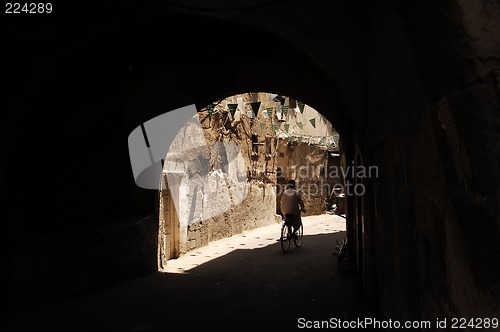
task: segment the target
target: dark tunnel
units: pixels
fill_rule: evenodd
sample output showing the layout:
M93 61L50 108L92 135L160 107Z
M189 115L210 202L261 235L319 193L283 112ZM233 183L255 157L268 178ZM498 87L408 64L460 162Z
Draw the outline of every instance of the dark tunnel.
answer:
M374 318L400 320L449 318L500 318L500 111L500 3L493 1L454 0L334 1L315 2L250 0L244 2L188 0L184 1L132 1L118 4L102 3L100 9L75 3L53 4L52 14L2 14L4 85L0 173L4 254L8 280L4 285L11 310L83 294L157 271L157 191L138 188L131 173L127 137L134 128L156 116L193 103L200 110L214 100L249 91L270 91L299 98L325 116L340 133L343 162L348 165L378 166L378 178L348 178L367 187L365 195L346 198L346 219L349 255L356 269L356 281L364 304Z

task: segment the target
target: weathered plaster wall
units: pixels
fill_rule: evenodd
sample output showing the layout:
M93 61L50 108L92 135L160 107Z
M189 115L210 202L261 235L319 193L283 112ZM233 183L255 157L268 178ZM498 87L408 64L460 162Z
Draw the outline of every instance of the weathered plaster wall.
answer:
M288 108L288 112L281 117L281 121L277 121L277 153L276 157L279 176L277 190L278 197L277 204L277 213L281 215L280 206L280 197L289 179L294 179L306 205L306 212L302 215L317 215L325 212L326 206L325 201L333 187L332 183L335 179L328 179L332 173L328 171L328 153L338 149L338 134L327 119L313 108L306 104L301 112L296 99L286 98L283 105ZM333 140L336 135L336 141Z
M328 180L324 171L328 165L327 148L314 145L308 145L308 143L289 142L287 138L278 140L278 149L279 153L278 160L278 165L282 170L282 178L281 185L278 189L279 198L285 187L288 179L294 179L298 189L304 201L306 212L302 215L315 215L325 213L325 199L328 194L328 190L324 187L328 185Z
M204 109L195 116L190 123L180 129L166 156L164 170L167 182L163 190L169 190L175 207L175 211L160 210L160 225L167 229L171 219L178 221L179 235L179 254L208 244L209 242L237 234L243 231L275 222L275 173L274 158L269 158L266 154L268 148L274 157L275 145L272 139L266 141L266 137L275 134L268 123L267 128L261 128L260 123L271 122L273 118L265 117L258 110L252 119L246 113L252 111L251 102L261 102L263 110L275 104L270 98L268 93L248 93L229 97L219 101L211 111ZM239 100L240 104L233 115L227 104L237 104ZM161 195L161 207L165 206L165 195ZM160 239L160 252L163 244L169 239Z

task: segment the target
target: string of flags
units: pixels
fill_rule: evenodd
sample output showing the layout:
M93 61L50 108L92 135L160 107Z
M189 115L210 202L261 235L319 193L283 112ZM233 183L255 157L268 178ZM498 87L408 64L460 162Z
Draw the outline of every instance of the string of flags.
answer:
M335 135L329 138L325 137L327 136L322 136L317 142L318 147L319 146L326 145L328 149L328 150L332 150L338 146L339 135ZM312 136L310 136L307 142L308 147L309 146L315 143L315 138ZM287 136L288 142L291 142L296 138L292 135L287 133ZM300 144L302 143L304 139L303 135L297 137L297 143Z
M326 145L329 150L338 146L339 142L339 135L334 135L328 138L326 136L322 136L317 143L319 145ZM252 119L256 117L260 110L262 105L262 102L251 102L251 111L246 112L247 116ZM283 127L290 143L296 138L290 132L290 123L284 123ZM227 108L234 119L239 103L227 103ZM208 117L211 119L215 110L216 103L209 103L206 107ZM262 110L262 115L266 118L272 118L274 107L268 107ZM285 119L288 114L289 108L288 104L280 107ZM306 105L302 102L298 101L297 103L299 112L302 114ZM314 117L307 119L313 128L316 128L316 118ZM274 134L278 131L278 125L271 122L271 129ZM304 122L299 121L295 124L300 130L304 130ZM261 131L265 130L267 126L265 122L261 121L260 126ZM307 144L309 145L314 144L315 139L313 137L309 137ZM303 142L304 138L302 135L296 137L299 144ZM324 116L320 114L320 119L326 122L327 120ZM241 113L245 114L244 110L239 109ZM327 144L324 143L328 139Z
M261 102L252 102L250 103L252 110L245 112L249 118L253 118L259 113ZM228 103L227 106L232 116L233 116L238 108L238 103ZM209 118L212 116L214 111L215 105L214 103L209 103L206 107ZM271 118L273 114L273 107L269 107L261 112ZM289 108L288 104L281 107L281 109L285 119L288 114ZM298 106L300 113L303 113L305 105L303 102L298 101ZM310 118L309 123L316 129L316 118ZM295 124L302 130L305 124L301 121ZM326 118L322 115L320 115L321 119L326 122ZM244 113L244 110L239 110L243 113Z
M299 109L300 113L303 114L305 104L302 102L298 101L298 104L297 102Z
M289 106L282 106L282 110L285 117L285 119L288 113L289 107Z
M267 114L269 118L271 118L273 113L273 109L271 108L267 108L266 111L267 109Z
M210 119L211 119L211 117L213 113L214 108L214 104L213 103L209 103L211 104L207 105L207 112Z
M235 112L238 106L238 104L229 103L231 104L227 104L227 105L232 117L234 118Z
M251 106L254 116L256 113L257 115L260 108L261 102L253 102L252 101Z

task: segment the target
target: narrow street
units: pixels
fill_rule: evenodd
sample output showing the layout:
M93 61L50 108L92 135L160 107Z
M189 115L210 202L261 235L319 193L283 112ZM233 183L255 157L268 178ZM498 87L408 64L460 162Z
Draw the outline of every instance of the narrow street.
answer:
M359 309L356 290L356 275L345 270L337 271L337 258L333 254L336 241L345 238L345 218L325 214L303 218L305 234L302 247L296 248L292 245L289 252L285 254L276 240L279 236L280 227L278 223L215 242L170 261L166 270L83 296L45 305L26 308L11 315L12 323L9 331L164 331L193 331L198 330L221 331L283 331L298 328L298 318L309 320L328 320L333 317L342 318L354 316Z

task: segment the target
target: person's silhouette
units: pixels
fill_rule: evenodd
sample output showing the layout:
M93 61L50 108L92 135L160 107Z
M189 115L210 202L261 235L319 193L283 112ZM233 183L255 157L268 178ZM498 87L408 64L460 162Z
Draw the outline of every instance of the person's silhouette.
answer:
M287 182L286 189L283 193L281 199L281 211L284 216L285 220L285 224L289 227L289 231L292 235L293 238L296 238L296 232L302 224L301 217L301 212L305 212L305 208L304 203L299 193L295 188L296 184L294 180L292 179ZM292 225L293 227L293 232L292 229Z

